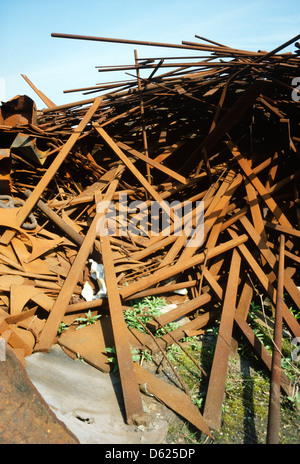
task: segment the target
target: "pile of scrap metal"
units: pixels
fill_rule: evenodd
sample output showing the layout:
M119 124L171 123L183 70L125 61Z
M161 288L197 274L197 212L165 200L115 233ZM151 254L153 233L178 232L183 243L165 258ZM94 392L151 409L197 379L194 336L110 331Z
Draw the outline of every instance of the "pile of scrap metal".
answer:
M221 425L222 407L230 350L236 350L241 337L245 337L270 372L274 392L290 395L291 384L282 371L277 378L282 326L294 337L300 337L299 323L283 298L283 290L295 308L300 308L298 243L300 234L299 196L297 187L300 137L299 51L298 36L271 52L238 50L196 36L201 42L173 44L54 34L58 37L182 49L199 55L186 57L138 58L136 50L134 65L105 68L99 66L99 71L135 71L133 78L64 92L98 93L88 99L57 106L25 76L27 82L47 106L38 112L30 97L18 96L2 104L0 116L0 181L1 193L0 232L0 335L21 359L36 351L48 351L57 342L71 355L78 355L105 373L112 369L105 348L115 347L128 425L145 421L140 390L146 383L147 390L208 436ZM203 415L183 388L164 382L132 360L131 348L146 349L151 353L164 352L170 344L179 343L185 336L198 334L212 325L218 325L218 337L210 372L208 385ZM189 296L169 312L146 322L146 333L127 327L124 316L133 299L154 295L166 296L183 287ZM247 322L250 305L257 294L269 299L268 317L275 320L275 347L273 357L264 347ZM185 323L158 339L155 330L181 318ZM86 315L102 317L78 332L73 321ZM296 43L295 53L283 53L286 46ZM276 422L278 396L272 396ZM200 231L196 241L190 241L189 233ZM177 224L190 223L189 232ZM98 228L105 218L105 234ZM141 77L140 70L150 73L146 79ZM116 216L108 218L107 212L113 210ZM159 206L154 215L151 209L154 204ZM70 329L58 335L64 325Z

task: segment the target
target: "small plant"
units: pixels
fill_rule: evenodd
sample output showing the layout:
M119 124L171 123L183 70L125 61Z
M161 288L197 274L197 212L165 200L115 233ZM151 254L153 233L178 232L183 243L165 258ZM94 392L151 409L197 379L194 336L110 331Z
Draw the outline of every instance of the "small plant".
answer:
M171 322L164 327L158 328L155 334L157 337L161 337L167 333L167 330L169 331L170 332L174 330L179 327L180 324L177 322ZM168 329L166 330L164 329Z
M101 315L92 316L90 309L85 315L87 317L81 317L77 318L74 322L76 322L79 324L77 328L75 329L77 330L87 326L88 325L94 324L101 316Z
M166 303L165 300L157 297L149 297L141 300L131 300L130 302L131 308L125 311L124 312L124 317L128 328L134 328L142 332L146 332L142 324L146 325L149 320L151 320L151 316L158 317L161 313L160 309L167 304ZM146 314L146 316L142 315ZM141 325L140 320L142 323Z
M76 355L76 360L78 360L86 364L83 357L80 355L81 354L77 352Z
M150 353L149 353L147 349L141 351L141 364L144 359L146 360L144 361L150 362L152 361L152 357Z
M115 346L111 347L107 347L104 351L113 355L114 356L108 357L108 362L112 364L113 364L113 373L116 373L118 370L118 364L116 355L116 351ZM140 357L139 350L138 350L131 348L131 350L132 358L133 362L138 362L140 361Z
M176 344L169 345L167 355L171 362L174 362L176 359L176 355L177 357L180 356L182 353L182 351L180 347Z
M104 351L113 355L114 356L108 357L108 362L112 364L113 364L113 373L117 372L118 370L118 365L116 355L116 350L114 346L112 347L107 347Z
M218 335L219 326L218 328L218 326L214 326L216 327L208 328L206 331L206 333L216 336Z
M192 351L199 351L201 348L201 346L197 337L198 336L191 336L183 338L183 342L188 343Z
M67 324L63 322L62 322L59 327L57 334L58 337L60 337L62 333L68 329L69 328Z
M299 312L296 308L295 309L292 305L289 309L292 313L294 316L296 320L300 320L300 310Z
M140 360L140 356L139 351L135 349L131 349L132 357L133 362L139 362Z
M192 402L200 409L202 408L204 402L204 398L202 397L197 396L197 398L192 398Z
M287 400L289 400L293 406L296 412L300 410L300 394L298 392L294 395L296 396L287 396Z

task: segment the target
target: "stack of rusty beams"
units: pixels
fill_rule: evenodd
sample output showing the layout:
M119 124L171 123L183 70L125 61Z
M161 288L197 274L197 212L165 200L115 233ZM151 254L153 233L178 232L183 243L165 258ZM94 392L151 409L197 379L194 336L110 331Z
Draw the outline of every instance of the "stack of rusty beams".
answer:
M36 351L49 351L57 341L70 355L79 355L105 373L111 370L105 351L106 347L115 345L128 424L139 424L145 421L139 386L147 384L147 390L207 435L221 426L222 405L230 351L235 351L241 337L246 338L268 370L273 371L272 357L257 338L247 321L251 301L258 295L270 300L270 317L275 317L278 304L279 282L284 282L284 290L295 307L300 308L299 277L298 267L300 226L298 183L300 101L294 79L299 69L298 36L269 53L238 50L201 38L201 43L166 44L60 34L51 34L57 37L175 48L199 52L195 57L138 58L134 52L134 65L104 68L98 70L136 71L132 79L65 91L101 94L58 107L23 74L24 78L47 106L38 112L29 97L18 96L2 105L0 115L1 167L0 262L0 334L21 359ZM166 384L132 361L130 347L164 353L168 346L188 335L198 334L213 324L220 328L210 373L208 386L203 415L180 386ZM154 295L168 295L180 288L187 288L189 298L174 309L147 323L148 334L126 328L123 313L133 299ZM137 210L125 211L123 201L125 194L129 202L140 201L148 208L154 200L171 219L169 234L161 229L158 235L144 228L137 235L131 232L130 223L137 224ZM204 240L200 245L186 246L186 235L177 233L174 223L176 210L169 207L172 202L177 202L177 213L186 201L193 206L191 215L195 217L196 204L202 201L204 206ZM86 281L97 293L98 289L90 274L90 258L103 266L108 297L86 301L81 294ZM104 202L113 202L123 233L104 237L96 227L105 214ZM286 303L280 300L283 324L292 338L300 336L299 324ZM87 313L103 316L96 323L76 332L72 323ZM155 337L155 330L185 315L185 324L161 337ZM285 236L283 272L279 267L279 237ZM283 394L291 394L290 381L281 372L280 385ZM296 53L282 53L283 49L296 42ZM70 329L58 337L57 333L62 322ZM142 78L139 72L148 70L150 77ZM157 74L164 67L171 67L170 71Z

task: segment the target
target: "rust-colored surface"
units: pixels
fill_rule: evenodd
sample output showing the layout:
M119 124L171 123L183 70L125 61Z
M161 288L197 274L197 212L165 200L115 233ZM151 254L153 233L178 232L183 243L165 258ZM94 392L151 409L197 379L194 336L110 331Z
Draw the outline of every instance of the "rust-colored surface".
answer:
M0 108L0 125L15 126L19 124L22 125L30 123L35 124L37 115L36 114L36 106L34 101L26 95L19 96L19 95L2 104Z
M284 285L284 265L285 237L282 233L280 237L279 264L278 265L278 281L276 300L275 318L274 337L274 344L272 358L271 380L270 385L269 416L268 421L267 444L279 444L280 418L280 386L281 380L282 338L282 325L283 319L282 315L283 309Z
M205 403L204 414L204 418L209 426L213 429L220 429L221 425L222 409L228 365L234 319L234 315L236 310L236 300L239 276L240 272L241 258L236 249L233 252L230 268L227 287L226 288L218 335L209 381L208 392Z
M221 406L230 350L235 353L244 336L268 371L272 370L270 356L253 332L249 315L252 300L261 294L271 302L266 315L273 320L276 306L281 307L284 323L292 338L300 337L299 323L290 307L300 310L299 239L299 121L300 117L299 92L292 83L300 68L299 43L295 52L286 53L285 48L298 40L299 35L269 52L234 49L196 36L202 42L162 43L53 33L53 37L145 46L155 45L165 50L172 48L190 52L188 57L139 58L135 49L133 64L110 67L96 67L99 72L134 70L137 77L64 92L92 92L92 97L57 106L23 74L24 79L47 106L37 112L34 101L25 96L17 96L0 106L0 189L8 192L15 207L0 208L0 334L24 365L27 356L36 351L48 352L57 341L70 353L81 356L100 370L110 372L105 349L115 347L128 423L142 414L137 377L131 357L130 345L141 352L146 349L165 358L168 346L191 334L201 335L214 324L219 330L217 349L208 373L209 378L200 429L210 436L209 428L219 428L222 417ZM148 321L145 325L147 333L138 331L135 326L127 330L122 311L132 309L134 298L157 296L169 298L180 289L185 291L185 300L167 313ZM188 247L186 229L178 227L196 223L198 202L202 202L204 223L202 240ZM109 238L100 236L97 223L105 217L105 201L111 202L117 213L116 229ZM279 233L285 236L285 263L280 274L289 305L278 295ZM155 330L179 319L182 325L160 337ZM290 385L285 375L280 375L281 394L290 394ZM77 333L78 318L88 319L89 328ZM147 213L147 223L136 222L139 206ZM95 264L105 268L100 278L95 279L91 268ZM104 318L92 328L90 322L96 315ZM155 215L156 230L147 227ZM161 209L152 215L153 201ZM162 400L170 403L171 398L161 394ZM169 224L162 222L164 214Z
M79 444L78 440L54 414L33 385L26 373L25 369L8 345L6 352L6 361L0 361L0 372L1 370L0 382L0 444Z

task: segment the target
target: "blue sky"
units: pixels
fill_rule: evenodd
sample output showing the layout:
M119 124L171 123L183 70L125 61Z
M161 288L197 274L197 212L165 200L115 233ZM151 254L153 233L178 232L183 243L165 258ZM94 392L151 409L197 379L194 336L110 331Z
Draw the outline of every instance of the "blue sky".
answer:
M133 64L135 48L139 57L192 56L194 52L163 48L62 39L50 37L52 32L181 44L182 40L198 42L194 35L199 35L232 47L256 51L260 49L269 51L300 33L300 13L298 1L258 0L247 3L240 0L151 0L21 0L0 0L0 100L5 101L17 95L26 94L35 100L38 108L45 108L44 104L20 75L24 74L57 105L88 98L80 93L63 94L63 90L92 86L100 83L131 77L118 73L99 73L95 67L112 65ZM290 48L284 51L294 50Z

